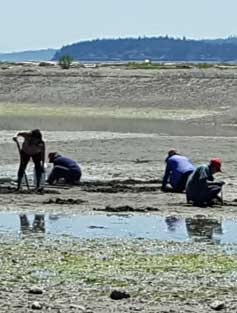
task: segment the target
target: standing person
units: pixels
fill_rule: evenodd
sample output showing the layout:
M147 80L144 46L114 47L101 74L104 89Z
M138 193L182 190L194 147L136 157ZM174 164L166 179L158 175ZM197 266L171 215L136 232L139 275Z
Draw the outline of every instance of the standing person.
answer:
M35 129L28 132L18 132L14 138L12 139L17 140L17 137L23 137L24 141L20 150L20 164L18 172L18 185L17 189L19 190L21 186L22 179L26 169L27 165L31 158L32 158L33 161L35 166L36 176L36 190L40 190L40 183L42 172L44 171L45 153L45 143L42 138L42 134L40 130L39 129Z
M186 192L187 202L192 201L194 205L200 206L211 205L213 204L213 200L216 199L222 203L222 199L217 195L222 191L222 187L225 183L222 181L214 182L214 174L222 171L221 167L222 161L218 158L213 158L208 165L202 165L197 168L188 179L186 187Z
M163 178L161 190L165 192L183 192L185 189L186 183L189 176L194 170L195 169L193 165L190 160L186 157L179 154L175 149L170 149L172 150L168 151L168 155L165 161L166 161L166 166L165 173ZM168 184L172 186L167 186Z
M54 164L54 166L51 172L48 177L47 181L49 184L53 184L54 182L59 180L60 178L64 179L66 183L72 184L77 183L80 181L81 175L81 170L77 162L69 158L62 156L56 152L52 152L48 154L49 162Z

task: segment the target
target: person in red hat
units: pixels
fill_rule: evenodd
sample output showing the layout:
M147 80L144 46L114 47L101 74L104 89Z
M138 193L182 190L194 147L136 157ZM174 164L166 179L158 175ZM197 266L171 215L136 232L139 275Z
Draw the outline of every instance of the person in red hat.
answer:
M214 204L215 200L216 200L222 203L222 199L218 195L221 191L224 184L224 181L214 181L214 177L213 175L219 172L222 172L222 161L218 158L213 158L208 165L202 165L196 168L196 169L189 177L186 187L186 192L187 202L191 202L195 205L200 206L208 206Z

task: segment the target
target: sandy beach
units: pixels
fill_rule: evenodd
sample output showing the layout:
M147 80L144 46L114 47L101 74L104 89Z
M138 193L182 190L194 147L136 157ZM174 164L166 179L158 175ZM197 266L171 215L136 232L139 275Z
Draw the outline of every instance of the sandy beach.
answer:
M42 67L34 65L1 65L0 70L0 180L1 213L88 215L111 213L105 208L132 207L131 215L146 214L192 218L199 216L220 221L237 218L236 166L237 72L236 68L129 70L124 66L111 66L92 68L73 68L67 71L56 67ZM216 300L223 302L222 312L236 312L237 306L235 295L237 286L236 273L236 253L229 254L222 247L211 242L169 242L138 240L93 240L49 241L27 236L21 240L8 238L1 232L0 304L3 312L33 312L32 304L35 300L42 304L41 312L212 312L211 304ZM42 194L31 192L15 193L14 189L19 156L12 138L17 130L37 128L42 128L48 151L57 151L78 161L83 173L81 186L52 188L46 186ZM207 163L211 157L220 157L223 161L224 173L216 176L226 182L224 189L224 205L210 208L195 208L186 204L185 194L164 194L160 190L165 158L168 150L173 147L188 157L197 165ZM132 294L130 298L119 301L111 300L109 296L112 289L123 289ZM28 291L33 285L38 285L43 290L42 295L33 295ZM53 275L35 277L32 273L43 269ZM32 179L32 164L27 171ZM62 199L61 203L57 203L56 198ZM9 178L12 182L5 182L5 178Z

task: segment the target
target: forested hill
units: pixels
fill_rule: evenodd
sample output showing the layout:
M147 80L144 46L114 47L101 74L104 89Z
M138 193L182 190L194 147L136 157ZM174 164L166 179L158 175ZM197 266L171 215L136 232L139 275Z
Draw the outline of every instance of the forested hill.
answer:
M166 37L139 38L115 39L105 39L80 42L62 47L54 56L53 60L57 60L62 56L67 55L71 56L74 60L103 61L136 60L142 60L147 59L159 61L214 61L218 62L237 61L237 38L233 37L225 39L201 40L190 40L185 38L181 39L170 38L166 36Z

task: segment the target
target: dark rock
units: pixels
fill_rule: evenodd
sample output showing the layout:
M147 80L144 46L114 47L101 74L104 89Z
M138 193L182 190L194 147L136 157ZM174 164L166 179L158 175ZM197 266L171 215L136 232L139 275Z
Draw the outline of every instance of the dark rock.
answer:
M218 311L221 310L225 308L225 303L222 301L216 300L210 304L210 307L214 310Z
M43 294L43 290L40 288L36 286L34 286L30 288L29 291L30 294Z
M34 310L41 310L42 309L42 305L37 301L34 301L32 304L31 308Z
M113 290L110 295L110 298L114 300L120 300L126 298L130 298L130 294L126 293L128 292L123 291Z

